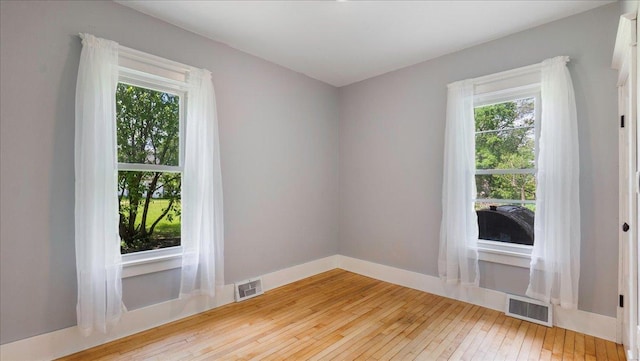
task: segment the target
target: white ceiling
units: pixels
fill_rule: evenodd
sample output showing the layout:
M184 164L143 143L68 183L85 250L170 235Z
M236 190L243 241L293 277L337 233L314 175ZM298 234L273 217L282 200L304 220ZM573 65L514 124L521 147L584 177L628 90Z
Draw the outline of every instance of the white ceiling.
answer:
M119 3L170 23L322 81L339 87L433 58L607 4L614 1L521 0L473 1L191 1L115 0Z

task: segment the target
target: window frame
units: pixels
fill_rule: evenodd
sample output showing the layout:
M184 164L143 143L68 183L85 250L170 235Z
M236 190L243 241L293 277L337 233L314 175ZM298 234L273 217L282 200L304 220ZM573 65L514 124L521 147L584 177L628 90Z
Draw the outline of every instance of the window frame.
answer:
M490 82L482 84L476 84L474 91L474 99L473 104L474 108L527 98L534 98L534 125L535 139L534 152L535 166L532 173L529 167L525 172L536 175L537 171L539 145L541 106L540 73L528 73L520 76L494 79ZM479 239L477 247L479 260L525 268L529 268L533 246ZM514 174L523 170L514 169L494 170L481 170L479 174L477 167L473 176L480 175L505 174ZM474 204L478 201L476 197Z
M192 67L126 47L120 46L119 51L118 83L122 83L176 95L180 97L179 128L179 157L178 166L156 165L129 163L117 163L117 171L147 171L178 172L183 174L184 166L184 139L189 91L187 83L187 77ZM181 268L183 250L182 246L173 246L159 249L122 254L122 278L126 278L173 269Z

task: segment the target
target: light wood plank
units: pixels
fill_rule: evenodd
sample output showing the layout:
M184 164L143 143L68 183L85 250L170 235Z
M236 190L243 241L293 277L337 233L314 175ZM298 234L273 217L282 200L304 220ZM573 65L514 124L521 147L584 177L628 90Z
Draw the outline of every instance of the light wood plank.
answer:
M521 344L521 347L517 356L517 360L524 361L528 360L528 357L534 341L537 329L537 326L533 324L529 324L526 335L523 335L523 340Z
M499 348L512 324L515 319L506 316L501 314L496 321L491 327L479 346L479 348L471 360L487 360L496 358Z
M601 339L595 338L595 343L596 359L599 360L608 360L606 343L605 341Z
M457 349L466 337L473 326L484 312L483 308L478 306L474 306L475 311L469 313L460 323L457 327L457 331L451 333L443 343L433 350L431 357L437 357L438 360L448 360L456 349Z
M615 344L611 342L607 342L606 344L607 352L607 356L609 360L618 360L618 354L616 344Z
M473 345L482 341L482 340L479 336L481 333L483 328L488 324L493 324L499 313L493 310L485 309L481 317L480 318L471 329L468 334L460 345L453 353L449 359L454 360L469 359L469 357L465 358L463 357L466 355L470 356L473 351L468 351L469 349L474 348Z
M619 344L617 344L618 358L620 360L626 360L626 353L623 345Z
M565 334L565 339L563 351L563 360L569 361L573 361L574 359L575 343L575 332L570 330L567 330Z
M551 359L554 360L562 360L562 356L564 349L564 344L565 340L566 330L561 328L557 328L556 331L555 338L552 351L552 355Z
M545 336L547 330L544 326L538 325L534 341L533 340L532 346L529 353L528 358L529 361L534 361L540 359Z
M585 335L581 333L576 333L575 336L575 344L574 359L577 361L581 361L585 360L586 356L585 349Z

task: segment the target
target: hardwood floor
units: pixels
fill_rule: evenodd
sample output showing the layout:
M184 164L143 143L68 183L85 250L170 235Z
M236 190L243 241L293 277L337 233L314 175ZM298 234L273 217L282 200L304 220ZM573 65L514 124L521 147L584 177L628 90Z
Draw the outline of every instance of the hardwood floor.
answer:
M63 358L65 360L213 360L507 360L625 360L622 346L590 336L559 328L549 328L509 317L500 312L368 278L341 270L333 270L282 287L250 300L222 307Z

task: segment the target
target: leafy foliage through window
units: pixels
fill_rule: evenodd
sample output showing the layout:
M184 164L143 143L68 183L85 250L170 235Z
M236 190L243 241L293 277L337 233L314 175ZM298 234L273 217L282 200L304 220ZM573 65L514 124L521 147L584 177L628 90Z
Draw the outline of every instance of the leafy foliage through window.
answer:
M121 239L121 253L128 253L180 245L181 179L180 154L180 97L177 95L121 83L117 86L116 97L117 145L119 167L118 178L119 216L119 231Z
M533 98L526 98L502 103L478 107L475 110L476 136L476 166L477 170L476 181L478 198L481 203L485 200L494 200L485 203L495 203L500 200L506 200L502 203L518 203L524 206L529 201L535 200L535 119L534 106L535 102Z

